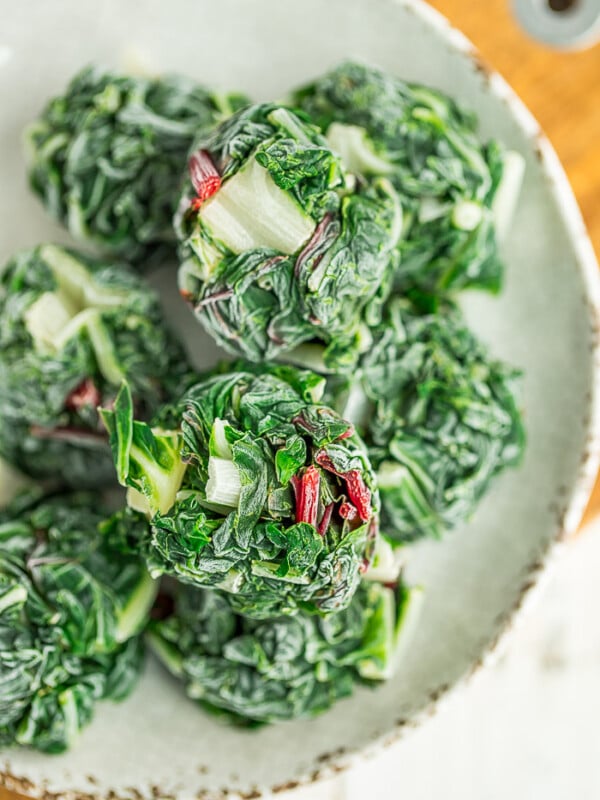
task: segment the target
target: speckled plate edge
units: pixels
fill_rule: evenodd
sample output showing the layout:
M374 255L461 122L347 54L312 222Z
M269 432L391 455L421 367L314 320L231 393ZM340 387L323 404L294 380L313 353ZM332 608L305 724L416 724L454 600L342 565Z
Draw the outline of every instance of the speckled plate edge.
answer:
M486 86L486 91L506 105L512 117L530 142L548 182L548 189L565 223L565 231L583 281L591 331L592 345L591 361L593 370L590 388L587 396L588 408L584 421L586 443L570 497L557 499L555 509L557 525L555 534L544 553L533 561L526 570L516 601L499 623L497 631L475 663L452 683L441 684L430 692L429 701L421 711L407 719L399 718L389 732L377 737L364 747L324 753L316 759L319 766L286 783L242 794L235 790L208 791L204 796L208 800L232 800L236 797L247 800L275 795L324 780L353 766L363 760L369 760L436 713L455 690L465 686L480 669L496 660L527 606L536 599L549 573L548 569L569 536L575 532L581 520L596 477L600 460L600 268L578 205L565 172L556 153L535 118L505 80L485 63L475 46L439 12L421 0L394 0L398 5L419 18L452 50L467 60ZM0 767L0 788L45 800L101 800L101 796L95 793L68 792L54 793ZM121 800L111 793L110 800Z

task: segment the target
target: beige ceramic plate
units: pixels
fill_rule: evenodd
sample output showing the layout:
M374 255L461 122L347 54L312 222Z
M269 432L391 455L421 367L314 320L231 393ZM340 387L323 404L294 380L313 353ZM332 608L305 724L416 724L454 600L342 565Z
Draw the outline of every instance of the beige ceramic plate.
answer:
M158 69L181 70L221 88L240 88L260 99L274 97L350 55L370 60L402 76L440 86L480 113L483 136L497 136L526 157L527 170L521 205L504 253L509 266L505 291L499 299L473 295L464 301L471 322L498 354L525 368L524 397L530 445L522 469L502 476L470 524L441 543L419 547L410 562L409 577L428 590L419 631L395 679L376 691L363 690L316 721L289 723L247 733L227 726L199 711L155 663L150 663L142 682L130 700L121 705L103 704L75 750L61 758L14 751L5 754L5 786L19 775L30 793L72 791L95 797L222 797L226 792L254 798L296 783L314 780L369 749L378 748L425 715L443 693L478 666L506 628L545 563L552 545L577 525L597 463L598 299L597 265L564 173L531 117L501 80L481 67L468 42L427 6L407 0L305 0L295 3L272 0L151 0L99 2L29 0L4 10L0 38L0 257L44 239L64 239L26 190L19 138L22 128L78 67L91 60L116 65L135 46ZM205 360L212 347L182 310L174 293L168 301Z

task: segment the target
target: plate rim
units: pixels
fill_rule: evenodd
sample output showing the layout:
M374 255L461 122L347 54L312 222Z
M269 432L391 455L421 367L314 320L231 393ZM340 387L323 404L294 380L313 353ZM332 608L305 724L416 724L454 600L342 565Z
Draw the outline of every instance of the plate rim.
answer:
M592 338L590 361L589 414L584 423L585 443L571 492L556 509L557 531L543 551L527 568L516 600L508 610L477 659L455 680L432 689L422 709L408 718L399 718L386 733L372 737L364 746L345 748L316 756L313 765L283 784L258 786L247 792L234 788L202 792L198 797L214 800L241 798L264 798L301 787L317 784L374 757L437 713L444 704L486 666L496 660L522 618L524 610L536 600L551 571L550 567L568 539L576 530L582 518L596 478L600 461L600 266L570 182L556 152L533 114L504 78L484 60L476 46L439 11L423 0L390 0L396 5L415 15L475 71L481 75L486 92L506 105L510 115L532 146L544 175L548 180L548 192L565 224L565 234L575 258L575 266L582 279ZM49 791L46 785L12 774L9 762L0 766L0 787L33 798L48 800L71 797L75 800L108 800L105 792ZM151 800L151 795L136 794L140 799ZM119 795L111 791L109 797L118 800Z

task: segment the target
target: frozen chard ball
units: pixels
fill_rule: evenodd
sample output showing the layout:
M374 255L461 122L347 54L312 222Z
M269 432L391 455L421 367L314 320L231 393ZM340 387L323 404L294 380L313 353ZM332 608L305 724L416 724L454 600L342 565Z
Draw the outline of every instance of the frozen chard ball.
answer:
M124 265L98 261L54 245L45 245L20 253L8 262L0 276L0 455L24 472L38 478L48 478L78 486L94 486L115 480L105 429L99 419L96 407L112 403L125 377L131 386L138 414L145 418L154 413L160 404L180 390L179 381L186 368L184 353L165 326L157 296Z
M73 744L80 730L91 720L96 702L102 699L122 700L135 685L141 666L143 650L139 635L147 623L157 588L139 557L122 555L107 548L98 528L102 516L96 495L73 494L44 499L32 495L18 498L8 510L0 513L0 746L21 745L52 753L62 752Z
M389 270L401 228L401 213L396 194L387 179L359 179L344 169L318 130L291 110L268 103L241 110L208 134L197 138L190 159L187 179L175 225L181 243L179 281L181 293L190 302L203 326L227 350L256 362L271 358L313 338L328 345L326 356L333 363L349 359L360 338L361 313L378 292Z
M397 189L403 209L403 234L399 244L400 261L396 274L397 287L435 293L471 287L497 291L504 271L496 246L509 227L521 184L524 162L520 154L504 150L495 140L483 144L476 135L476 117L461 108L444 93L422 85L402 81L376 68L353 62L346 62L292 94L291 101L310 115L311 119L324 130L331 148L340 155L346 169L369 176L387 176Z
M231 594L230 601L236 611L257 617L294 613L299 607L327 613L347 607L370 561L377 541L379 500L364 446L350 425L329 408L315 401L324 384L316 375L289 369L287 381L269 374L238 372L210 377L189 389L180 402L157 417L153 426L135 420L130 396L125 385L113 408L101 411L110 436L119 482L129 487L128 504L149 517L148 539L142 543L153 575L168 574L194 585L216 587Z
M228 712L238 722L269 722L314 716L328 709L340 698L350 695L356 683L373 684L391 677L397 660L400 639L404 645L417 617L420 593L401 584L396 589L366 582L360 586L349 607L338 614L321 617L302 612L292 617L281 617L271 620L251 620L235 613L228 595L182 586L176 597L174 612L164 620L152 623L149 634L150 646L169 670L185 683L188 695L208 708Z
M423 314L406 301L394 300L388 304L382 324L373 330L373 346L363 357L355 376L330 377L327 399L355 424L367 443L369 455L376 470L382 505L382 530L395 539L408 541L425 536L439 537L444 531L469 517L495 475L505 468L518 463L524 449L524 429L514 393L519 373L491 357L487 349L466 326L458 310L445 308L437 314Z
M110 254L120 255L143 266L155 245L174 243L172 220L179 192L181 171L194 136L198 131L209 127L249 101L240 95L218 96L185 76L169 76L157 78L133 77L89 67L77 74L62 95L51 100L40 117L25 131L31 187L54 217L63 223L76 238L93 242Z

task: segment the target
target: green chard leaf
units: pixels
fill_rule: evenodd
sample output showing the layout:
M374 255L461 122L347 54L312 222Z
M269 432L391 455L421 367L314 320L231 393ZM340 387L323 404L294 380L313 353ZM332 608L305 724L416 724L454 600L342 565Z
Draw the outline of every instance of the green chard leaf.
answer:
M394 287L402 292L413 291L434 295L471 287L499 291L503 269L498 250L498 240L508 232L521 184L524 162L518 153L506 151L496 142L481 143L476 134L476 119L442 92L417 84L404 82L374 67L347 61L330 72L292 93L291 102L306 113L325 133L331 149L340 155L345 168L359 175L383 176L391 181L398 193L403 212L403 232L398 245L399 262L394 271Z
M346 172L319 131L302 114L275 104L261 104L241 110L207 134L197 136L175 224L180 246L179 288L208 332L228 351L260 363L314 339L331 345L330 360L333 365L356 358L357 333L365 306L378 304L380 290L389 272L401 230L401 210L397 195L387 180L381 178L356 180Z
M138 422L133 419L133 404L129 385L124 383L115 401L114 409L101 409L100 414L108 432L119 483L133 489L145 498L148 514L167 513L173 504L182 482L186 466L181 457L182 438L179 432L155 430L145 423Z
M62 222L77 239L93 242L107 253L127 257L143 269L158 263L175 248L171 220L176 207L181 171L194 137L249 103L248 99L240 95L219 96L184 76L168 76L153 78L126 76L88 66L74 77L63 95L51 100L38 119L27 128L26 137L30 184L52 216Z
M396 590L374 583L361 585L347 609L323 618L301 612L293 617L279 617L262 621L238 615L232 603L233 595L181 586L177 590L174 613L163 621L152 623L149 634L149 645L168 669L185 683L189 696L206 708L224 710L234 722L246 724L315 716L331 707L337 700L350 694L357 683L374 684L391 676L398 660L396 650L400 638L403 648L410 645L410 630L404 626L404 608L413 590L402 585Z
M133 420L133 405L126 385L122 388L113 409L102 409L102 417L109 431L120 481L129 488L128 505L147 514L152 525L139 544L153 575L166 574L196 586L210 586L230 593L236 610L259 619L308 607L325 614L347 607L370 560L377 540L379 499L364 447L350 426L328 408L308 400L313 386L323 381L294 368L260 368L254 364L249 372L234 366L230 372L209 376L189 389L167 413L172 429L165 431L158 416L155 427Z
M20 497L0 517L0 742L5 745L19 744L52 753L62 752L73 744L80 730L90 721L96 701L106 698L119 700L126 696L136 683L141 668L142 650L140 635L148 621L158 586L150 577L140 555L113 549L99 530L105 514L93 495L77 494L42 498L37 491Z
M387 304L381 324L372 329L372 349L363 355L356 374L329 377L325 398L339 413L353 422L364 439L376 471L382 502L382 529L397 541L408 541L425 536L439 538L445 530L469 518L496 474L520 461L526 440L515 393L519 372L491 358L487 350L465 324L457 308L445 305L434 314L424 313L408 300L394 299ZM332 458L336 458L335 448L330 450Z
M0 275L0 455L30 476L79 487L108 485L114 478L109 450L96 407L112 405L123 380L127 379L137 412L144 420L154 414L160 405L182 390L188 369L184 352L165 325L157 295L124 265L103 262L55 245L43 245L12 257Z

